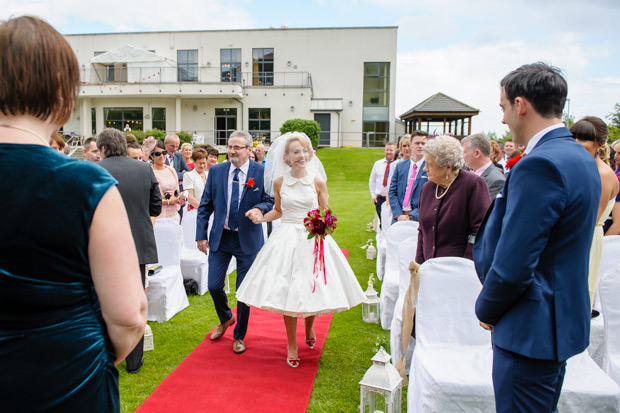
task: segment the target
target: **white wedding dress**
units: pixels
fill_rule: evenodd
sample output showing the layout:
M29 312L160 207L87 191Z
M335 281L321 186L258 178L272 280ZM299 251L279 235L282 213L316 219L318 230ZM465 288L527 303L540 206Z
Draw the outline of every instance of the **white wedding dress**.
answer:
M302 223L308 211L318 208L318 201L313 176L309 174L302 178L294 178L288 173L283 176L283 183L280 191L282 215L281 223L276 227L259 253L237 293L237 299L245 304L295 317L303 317L343 311L359 304L364 300L365 296L351 268L339 247L330 235L324 238L324 248L326 275L326 283L322 272L314 274L314 239L308 239L308 233Z

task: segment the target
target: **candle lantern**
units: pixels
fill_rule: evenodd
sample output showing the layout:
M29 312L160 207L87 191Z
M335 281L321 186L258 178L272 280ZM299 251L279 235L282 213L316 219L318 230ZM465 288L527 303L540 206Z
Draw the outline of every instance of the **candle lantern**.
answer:
M371 323L380 324L380 297L379 299L378 294L374 289L373 280L374 274L371 274L369 278L367 291L366 289L365 294L365 299L362 305L362 309L363 321L367 323Z
M360 382L360 413L400 413L402 400L402 379L396 368L389 362L391 357L382 346L372 359L373 364L366 372L363 378Z
M370 239L367 241L366 250L366 258L370 260L372 260L376 259L377 254L377 250L376 249L373 245L372 243L372 239Z

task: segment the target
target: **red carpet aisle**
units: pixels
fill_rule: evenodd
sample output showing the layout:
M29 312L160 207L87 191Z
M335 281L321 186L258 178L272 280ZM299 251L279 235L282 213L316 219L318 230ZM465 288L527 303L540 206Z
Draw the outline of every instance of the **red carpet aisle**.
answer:
M286 336L282 315L252 308L248 330L245 341L247 349L245 353L237 355L232 352L233 327L229 328L224 336L218 342L211 342L207 337L157 388L138 409L138 413L204 412L305 412L310 398L319 360L333 315L317 317L314 326L318 341L311 351L304 343L305 334L302 319L298 320L298 335L300 366L294 370L286 364Z

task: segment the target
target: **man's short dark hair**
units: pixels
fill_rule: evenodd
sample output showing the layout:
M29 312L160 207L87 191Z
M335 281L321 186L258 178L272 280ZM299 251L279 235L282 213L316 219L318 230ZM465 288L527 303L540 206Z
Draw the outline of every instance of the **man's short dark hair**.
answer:
M96 145L97 139L93 137L89 137L86 139L85 140L83 145L85 149L86 148L89 147L90 143L95 143L95 147Z
M123 133L117 129L111 128L106 128L97 136L97 148L104 153L105 158L119 156L127 156L127 142ZM104 151L102 151L102 147L106 147Z
M567 83L560 70L560 69L541 62L524 65L511 72L502 79L500 83L506 97L512 105L516 97L523 97L531 103L536 112L545 118L561 117L565 104L567 95Z
M128 142L127 145L128 150L129 148L142 150L142 147L136 142Z
M411 135L412 137L417 136L421 136L428 137L428 132L419 130L416 130L411 133Z

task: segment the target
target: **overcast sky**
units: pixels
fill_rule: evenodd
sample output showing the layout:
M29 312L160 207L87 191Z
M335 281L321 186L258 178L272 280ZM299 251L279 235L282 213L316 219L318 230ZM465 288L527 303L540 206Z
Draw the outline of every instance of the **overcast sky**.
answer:
M81 0L0 0L0 18L4 19L12 15L33 14L46 19L63 34L112 32L265 28L286 25L291 28L320 27L398 26L398 43L396 97L396 117L431 95L441 92L481 110L480 115L473 119L473 131L495 131L501 136L507 129L501 122L499 106L499 80L507 73L522 64L543 60L561 68L567 77L569 86L570 112L577 119L588 114L604 118L620 100L620 0L342 0L291 0L287 1L263 0L122 0L92 2Z

